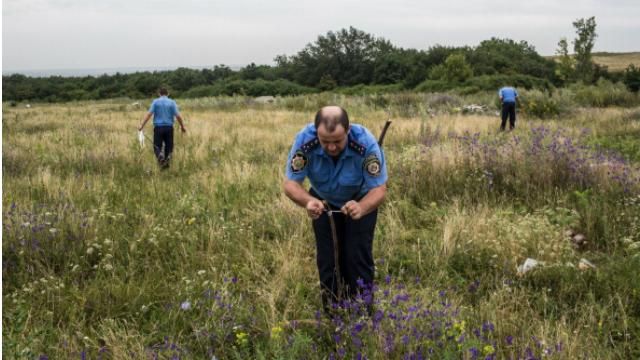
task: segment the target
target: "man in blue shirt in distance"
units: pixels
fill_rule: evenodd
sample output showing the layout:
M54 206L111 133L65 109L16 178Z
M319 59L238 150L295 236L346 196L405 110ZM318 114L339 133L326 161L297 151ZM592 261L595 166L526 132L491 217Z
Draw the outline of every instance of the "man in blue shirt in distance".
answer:
M174 117L178 120L182 133L186 132L183 122L183 119L180 114L176 102L168 97L169 92L165 87L159 88L159 97L153 101L138 130L142 131L149 119L153 116L154 134L154 152L162 170L169 167L173 147L174 131L173 127L174 123ZM164 143L164 152L162 151Z
M297 135L288 157L286 168L286 179L283 186L285 194L300 207L304 207L312 221L316 242L318 267L324 309L328 311L332 302L337 302L339 293L350 298L364 287L372 284L374 276L374 265L372 247L378 208L384 200L386 192L387 172L383 153L373 135L361 125L349 124L348 112L337 106L326 106L317 112L314 123L308 124ZM338 274L336 270L334 247L328 211L333 211L331 215L335 222L338 241ZM301 186L306 177L312 185L309 192ZM327 202L329 207L324 206L323 200Z
M499 90L499 95L502 106L502 114L501 112L502 120L500 129L504 132L505 129L507 117L509 118L510 130L513 130L515 126L516 116L516 103L518 99L518 94L514 87L506 86Z

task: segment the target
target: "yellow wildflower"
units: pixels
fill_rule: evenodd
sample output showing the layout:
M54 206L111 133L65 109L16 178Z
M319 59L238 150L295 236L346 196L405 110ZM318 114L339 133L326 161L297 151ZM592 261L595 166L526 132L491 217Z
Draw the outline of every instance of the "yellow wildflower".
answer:
M236 343L241 346L245 346L248 344L249 340L248 338L248 334L244 332L240 332L236 333Z
M485 345L483 349L483 354L486 356L494 353L495 351L494 347L491 345Z
M271 329L271 338L275 340L279 339L280 338L283 331L284 331L282 327L278 326L276 326Z

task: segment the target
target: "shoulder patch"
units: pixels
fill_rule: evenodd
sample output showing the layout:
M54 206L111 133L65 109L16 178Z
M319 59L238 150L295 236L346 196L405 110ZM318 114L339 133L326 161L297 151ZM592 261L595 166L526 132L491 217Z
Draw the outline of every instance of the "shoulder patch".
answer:
M296 151L296 152L292 158L290 165L291 170L293 173L297 173L302 171L307 166L308 162L308 160L304 152L300 150Z
M348 141L348 147L357 153L361 156L364 156L366 149L367 148L354 140L355 139L349 138Z
M371 176L376 177L380 175L381 171L381 164L379 159L376 155L372 154L367 157L363 163L363 167L366 172Z
M316 148L319 144L319 139L316 137L302 145L299 150L300 151L305 154L309 153L311 151Z

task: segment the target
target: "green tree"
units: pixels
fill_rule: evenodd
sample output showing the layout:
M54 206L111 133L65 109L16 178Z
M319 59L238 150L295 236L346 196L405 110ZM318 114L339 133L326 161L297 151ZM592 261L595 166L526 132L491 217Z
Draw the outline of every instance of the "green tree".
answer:
M624 76L623 80L625 84L631 91L636 92L640 91L640 68L635 66L634 64L630 64L624 71Z
M287 68L280 73L288 74L292 80L300 84L311 86L319 86L322 78L329 75L340 86L348 86L360 84L370 84L373 80L376 61L384 55L395 50L390 42L384 39L376 38L372 35L351 27L335 32L329 32L323 36L319 36L315 43L309 44L297 54L290 57L279 56L275 59L279 67Z
M473 69L475 75L509 75L522 74L542 78L553 79L555 64L553 60L547 59L539 55L533 46L524 41L517 42L510 39L505 39L493 38L481 42L475 49L464 52L472 65Z
M567 83L572 79L574 75L575 59L573 59L569 53L568 48L568 43L566 38L562 38L558 43L558 48L556 51L557 58L556 75L563 83Z
M594 68L592 60L592 50L594 46L596 37L597 38L595 17L591 17L587 19L582 18L573 22L573 26L575 27L577 36L573 43L576 62L576 74L579 79L586 83L590 83L594 81L593 75L594 73Z
M436 80L442 80L450 82L462 82L473 76L473 71L471 67L467 62L464 54L457 53L455 54L449 55L443 64L433 67L430 73L430 78Z

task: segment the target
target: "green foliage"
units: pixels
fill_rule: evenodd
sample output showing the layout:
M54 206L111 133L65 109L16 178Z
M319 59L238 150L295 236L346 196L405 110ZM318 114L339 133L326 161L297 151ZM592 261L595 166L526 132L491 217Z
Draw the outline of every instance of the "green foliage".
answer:
M311 93L317 90L305 87L286 80L281 80L269 81L261 79L256 80L241 80L219 81L212 85L200 86L191 89L182 94L182 97L189 98L206 97L226 95L228 96L239 95L254 96L252 97L272 95L273 96L279 95L284 96Z
M470 64L472 65L474 74L479 75L505 74L507 75L522 74L544 79L553 80L555 63L551 60L544 58L538 54L533 46L524 41L516 42L509 39L503 39L494 38L480 42L479 46L469 53L467 57Z
M631 91L637 93L640 89L640 69L633 64L629 64L629 66L625 69L624 74L623 80L625 84L629 89Z
M473 77L464 82L464 86L469 86L474 87L480 90L489 91L496 91L507 83L518 88L527 89L537 89L551 91L554 87L548 80L525 75L518 74L516 75L485 75Z
M578 84L571 87L575 94L575 100L579 105L586 106L602 107L615 106L632 106L638 103L638 96L627 89L623 83L613 83L607 80L601 79L594 85L584 85Z
M429 77L434 80L438 80L450 82L455 82L459 83L464 81L473 75L473 71L471 67L467 62L464 54L455 53L447 57L444 64L434 66L430 72Z
M425 80L413 89L418 92L442 92L450 90L455 88L455 84L449 82L444 80Z
M394 49L390 42L381 38L376 38L372 35L351 26L349 29L343 29L336 32L329 31L325 36L320 35L314 43L309 44L295 55L289 57L281 56L276 58L279 67L283 68L291 80L306 86L326 86L326 82L322 83L323 77L333 79L340 86L351 86L359 84L369 84L372 80L377 61Z
M596 37L597 38L595 17L591 17L587 19L581 18L573 22L573 25L576 31L577 36L573 41L576 64L575 68L577 77L585 83L591 83L594 79L594 66L592 60L592 50L594 46Z
M336 89L335 90L336 93L347 95L367 95L384 94L397 93L402 90L402 86L399 84L392 84L388 85L358 85L350 87L344 87Z
M464 95L476 94L483 91L494 91L507 83L523 89L553 90L552 84L561 85L575 78L573 58L568 54L567 41L563 38L559 44L559 63L540 56L528 42L494 38L483 41L476 47L451 47L436 45L425 51L395 47L388 41L351 27L323 35L292 56L279 55L275 58L276 66L260 65L253 63L237 70L221 65L199 70L183 68L170 71L140 72L136 73L63 78L58 76L35 78L17 74L3 77L3 100L55 102L117 98L144 99L155 97L159 85L168 86L174 98L192 98L204 96L235 95L257 96L264 95L298 95L321 91L333 91L345 94L353 94L398 92L414 89L420 92L437 92L452 91ZM600 77L614 81L624 81L631 91L637 91L640 70L631 65L624 74L610 74L605 66L591 66L589 77L596 79ZM589 59L595 36L595 20L592 18L575 22L580 37L573 42L583 54L575 59ZM581 103L591 103L588 95L580 95Z
M520 111L530 116L540 118L547 118L556 117L568 109L561 103L559 98L553 96L549 93L545 91L535 90L525 92L521 92L518 101Z
M567 83L569 81L574 77L575 71L575 60L569 55L568 48L568 43L566 38L562 38L558 44L558 48L556 51L557 59L558 63L556 67L556 75L563 83Z

